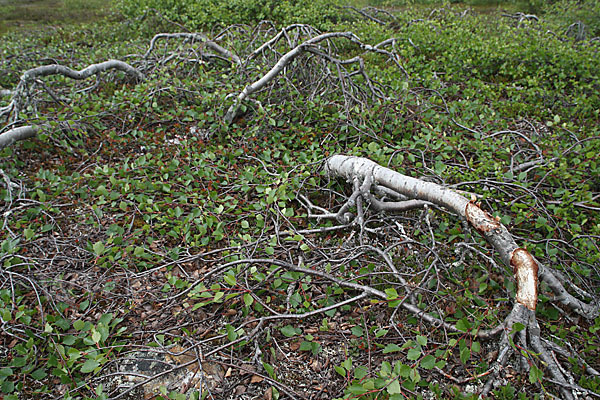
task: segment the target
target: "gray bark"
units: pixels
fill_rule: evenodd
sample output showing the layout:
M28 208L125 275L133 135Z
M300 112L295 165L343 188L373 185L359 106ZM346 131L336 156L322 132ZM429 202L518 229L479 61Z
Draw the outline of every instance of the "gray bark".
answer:
M445 208L469 222L494 248L499 254L502 261L513 269L517 285L516 302L535 312L537 302L538 278L546 282L556 295L558 300L579 314L588 318L593 318L598 315L599 305L595 302L587 303L575 297L567 291L559 279L550 268L542 265L526 250L518 246L509 232L499 221L493 218L472 201L444 186L406 176L364 158L340 155L335 155L327 160L326 167L330 176L341 177L351 180L356 177L362 180L369 179L374 183L392 190L411 199L426 201Z
M34 125L32 126L24 126L12 129L0 134L0 150L12 144L17 141L31 138L37 135L40 131L40 127Z
M205 46L221 56L233 62L238 65L241 65L241 61L239 57L215 42L210 40L204 35L200 33L189 33L181 32L179 33L163 33L157 34L152 38L148 49L142 58L146 59L154 49L156 43L159 39L178 38L192 39L204 43Z

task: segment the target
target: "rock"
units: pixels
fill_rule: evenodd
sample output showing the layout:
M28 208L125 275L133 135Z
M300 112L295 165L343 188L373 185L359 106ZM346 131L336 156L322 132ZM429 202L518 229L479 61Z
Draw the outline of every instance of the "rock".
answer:
M159 350L138 351L129 354L127 358L121 359L112 369L110 377L106 378L104 385L112 397L123 393L128 392L122 399L133 400L152 398L166 389L167 392L174 391L185 394L199 391L202 398L202 392L207 390L213 392L218 392L224 377L224 370L219 364L208 362L200 362L193 351L184 349L178 346L173 346L163 351Z

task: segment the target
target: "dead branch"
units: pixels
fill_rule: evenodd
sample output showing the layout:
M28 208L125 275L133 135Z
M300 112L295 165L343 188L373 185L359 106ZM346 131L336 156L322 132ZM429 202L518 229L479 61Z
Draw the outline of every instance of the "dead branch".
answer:
M241 65L241 61L239 57L215 42L209 39L204 35L200 33L194 33L181 32L177 33L163 33L157 34L152 38L148 49L143 56L144 59L147 59L154 49L157 41L163 39L183 38L189 40L203 43L206 47L228 60L229 60L237 65Z
M269 50L278 56L276 63L269 71L256 81L246 86L238 95L224 116L225 123L230 124L237 117L242 103L255 93L266 88L283 71L288 69L294 60L304 53L315 55L307 60L318 62L323 71L311 86L315 95L324 80L330 78L337 81L344 97L347 115L352 104L359 104L363 107L365 98L376 99L388 99L382 89L371 80L365 71L363 59L359 56L346 59L339 59L331 48L336 48L330 39L343 38L355 44L363 51L377 53L385 56L392 60L395 65L406 73L401 65L397 56L393 51L384 50L384 46L394 46L396 39L388 39L374 46L362 43L352 32L332 32L310 37L314 30L304 25L291 25L281 31L271 39L252 52L248 57L248 61ZM281 57L274 47L283 37L287 40L287 44L294 47ZM365 84L358 84L352 79L357 76L362 76ZM308 34L310 38L298 44L301 34ZM348 69L348 65L358 65L358 69L352 70ZM296 31L296 37L288 36L291 31ZM291 81L287 79L287 84L294 85ZM322 45L324 41L328 46Z
M233 103L228 109L224 118L225 122L229 125L234 120L238 113L241 103L248 97L257 91L263 88L271 81L289 64L298 56L305 51L310 46L315 45L324 40L341 37L349 39L354 39L358 40L355 35L350 32L334 32L322 34L310 39L299 45L284 55L265 75L255 82L247 86L242 90Z
M40 130L40 126L31 125L29 126L23 126L12 129L0 134L0 150L4 148L13 144L14 142L27 139L34 137L38 134Z
M503 366L512 352L516 330L512 328L518 323L527 329L518 335L517 339L523 347L532 349L543 362L553 379L560 383L561 397L568 399L576 398L574 392L568 388L569 375L558 364L550 353L551 350L540 341L540 329L535 317L535 311L537 302L538 278L545 282L555 294L555 299L586 318L593 318L598 315L599 305L596 299L589 303L580 300L567 291L557 275L548 267L543 266L525 249L518 247L508 230L498 221L485 212L474 202L451 190L434 183L426 182L400 174L364 158L336 155L327 160L326 167L330 176L344 178L350 181L358 179L364 182L373 182L413 199L430 202L446 209L468 222L492 245L506 265L512 267L516 284L516 302L505 322L504 334L501 343L500 355L497 361L498 367L484 389L484 396L491 388L491 384L498 374L499 368ZM533 360L528 355L529 360L521 359L524 365Z
M37 78L54 75L58 75L77 80L82 80L88 78L93 75L113 69L124 72L129 76L136 81L142 81L143 75L139 70L124 62L119 60L109 60L99 63L90 65L85 68L78 71L62 65L56 64L41 66L27 70L21 77L16 89L13 91L11 100L7 106L0 108L0 117L13 115L13 119L18 118L18 115L27 100L29 90L32 83L36 83Z

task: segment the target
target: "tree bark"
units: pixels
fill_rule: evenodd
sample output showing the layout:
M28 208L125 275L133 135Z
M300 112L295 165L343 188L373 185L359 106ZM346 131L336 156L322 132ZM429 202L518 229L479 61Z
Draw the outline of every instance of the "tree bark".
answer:
M31 125L33 126L23 126L12 129L6 132L0 134L0 150L8 146L12 145L16 141L28 139L34 137L38 134L40 130L39 126Z
M327 160L327 168L330 175L343 177L347 179L358 177L362 180L368 177L376 184L384 186L412 199L423 200L447 208L455 214L467 220L498 252L502 260L513 269L517 283L517 290L516 301L531 310L535 310L537 302L537 288L538 264L525 249L519 248L506 228L499 222L484 211L472 201L449 189L434 183L422 181L399 173L379 165L365 158L336 155Z
M358 40L354 34L350 32L332 32L319 35L308 40L297 46L282 56L276 64L263 76L255 82L245 87L236 98L234 102L229 108L226 113L224 119L227 124L231 124L237 115L240 106L243 101L254 93L266 86L272 80L290 63L298 56L310 47L324 40L335 38L342 37L352 40Z

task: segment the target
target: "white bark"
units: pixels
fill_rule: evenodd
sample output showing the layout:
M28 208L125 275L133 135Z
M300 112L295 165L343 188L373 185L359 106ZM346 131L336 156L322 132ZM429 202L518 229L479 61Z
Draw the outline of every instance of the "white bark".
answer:
M381 166L365 158L340 155L335 155L327 160L326 166L330 175L334 176L343 177L350 180L356 177L360 179L371 179L374 183L388 188L411 199L426 201L446 208L462 218L466 219L496 250L505 264L512 267L517 285L516 302L535 312L537 300L537 291L538 277L548 284L556 295L558 300L586 318L593 318L598 315L599 308L598 304L592 303L588 304L576 298L567 291L551 269L542 265L526 250L517 245L509 232L503 225L480 208L472 201L449 189L434 183L423 181L403 175L390 169Z
M93 75L112 69L120 70L128 75L137 81L143 80L143 74L138 70L125 62L118 60L109 60L96 64L92 64L85 68L78 71L62 65L56 64L41 66L27 70L20 78L20 82L15 90L11 91L12 97L8 106L0 108L0 117L14 113L16 118L22 104L22 97L29 83L39 77L54 75L59 75L78 80L85 79Z
M12 144L17 141L22 140L28 139L36 136L40 132L40 127L35 125L31 126L24 126L12 129L0 134L0 150Z
M85 68L78 71L62 65L55 64L42 66L31 69L27 71L22 75L21 79L25 81L31 80L37 77L53 75L62 75L73 79L80 80L87 78L98 73L113 69L119 70L126 73L131 77L140 80L144 79L142 73L135 68L124 62L119 60L110 60L95 64L92 64Z
M142 58L146 59L154 49L156 43L158 39L178 38L182 38L196 40L203 43L207 47L216 53L238 65L241 65L241 61L239 57L215 42L210 40L204 35L200 33L189 33L181 32L179 33L163 33L157 34L152 38L148 49Z

